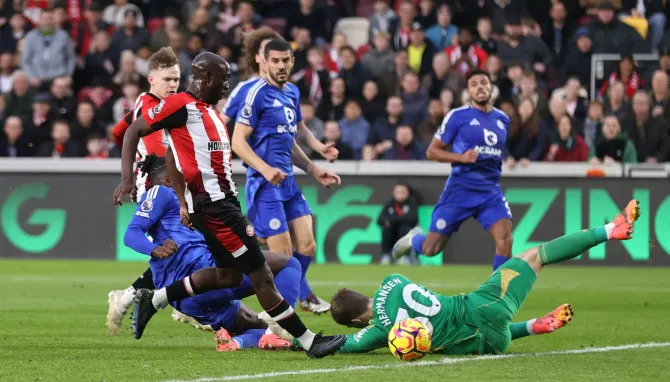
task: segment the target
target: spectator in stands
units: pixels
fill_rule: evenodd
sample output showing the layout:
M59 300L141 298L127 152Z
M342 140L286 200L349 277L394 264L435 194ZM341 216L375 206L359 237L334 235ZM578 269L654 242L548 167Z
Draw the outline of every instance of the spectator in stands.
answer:
M437 9L437 24L430 26L426 31L426 38L438 51L442 51L451 45L456 38L458 33L458 27L451 24L452 18L451 10L447 4L441 4Z
M651 82L651 90L652 116L655 117L663 117L667 120L670 120L670 103L668 102L670 98L670 88L669 90L670 83L668 74L664 71L660 70L656 70L653 74Z
M16 116L9 116L4 123L4 136L0 136L0 157L29 157L33 155L34 151L34 146L27 135L24 132L22 120Z
M304 122L308 128L317 139L322 140L324 136L324 122L315 115L316 110L313 104L305 100L301 104L301 110L303 117ZM298 142L301 142L300 146L308 157L309 156L312 155L312 150L307 145L303 143L305 140L304 134L301 129L298 132Z
M148 81L139 74L136 69L136 57L134 53L128 49L122 52L120 60L120 71L111 79L114 86L114 92L120 94L123 84L130 82L138 83L141 88L148 88Z
M493 33L491 19L487 17L482 17L477 20L477 24L476 28L478 35L476 45L480 48L484 50L488 55L496 54L497 50L497 41L493 37Z
M385 100L379 90L377 83L373 81L368 81L364 84L361 105L364 118L371 124L380 117L384 116Z
M398 18L391 23L390 30L392 37L393 45L396 50L405 50L410 42L411 27L415 17L416 17L416 8L411 0L403 0L398 9Z
M425 146L429 145L438 129L442 123L445 116L444 109L442 103L439 99L431 99L428 108L428 115L425 121L420 124L417 130L417 137Z
M81 144L82 152L85 148L84 146L90 136L103 133L103 125L100 121L96 119L95 107L93 103L87 101L83 101L78 104L75 121L70 124L70 134L73 140Z
M5 26L0 32L0 44L7 52L16 52L17 50L18 41L22 40L30 30L30 27L26 21L25 17L20 13L13 13L9 20L9 26Z
M188 21L184 35L195 34L199 34L204 39L208 37L212 37L213 28L210 24L209 14L206 8L199 7L190 15L188 15ZM235 32L231 28L226 35L229 39L225 43L232 42L238 46L243 36L244 29L239 29L237 34L229 32ZM242 6L237 10L241 12L249 8L245 6ZM236 25L240 25L239 21Z
M552 59L552 55L547 46L540 38L532 36L523 36L520 20L518 16L508 17L508 23L505 27L505 31L507 36L507 40L500 41L498 45L497 54L505 64L519 62L525 68L532 68L537 74L544 74L549 66L553 64Z
M453 109L455 105L454 105L456 100L454 91L448 88L447 89L443 89L440 94L440 100L443 106L443 110L445 115L452 109Z
M625 124L630 118L630 107L628 103L628 97L625 89L625 85L619 81L611 83L608 89L605 107L605 114L615 114L621 123Z
M572 128L573 122L569 115L565 114L560 118L557 131L553 133L551 144L545 157L545 161L558 162L585 162L589 153L589 148L582 137L574 132Z
M394 73L395 65L395 54L391 48L390 43L390 35L386 32L381 31L374 34L372 50L371 48L362 59L363 64L371 73L375 79L382 79Z
M317 114L318 118L324 121L329 120L339 120L343 118L345 105L347 101L346 90L346 84L342 78L337 77L330 81L329 96L324 97L317 108Z
M668 160L668 153L670 142L668 138L668 130L666 120L662 117L651 117L651 104L649 96L645 91L639 91L633 96L632 103L632 111L633 109L632 124L629 126L625 126L624 130L630 139L635 145L637 153L637 162L660 163Z
M9 53L2 53L0 56L0 93L5 94L9 93L11 91L13 82L13 74L15 70L14 62L14 58L13 54Z
M354 158L358 161L361 157L361 151L367 140L370 128L369 124L362 116L362 111L359 103L355 100L349 100L345 107L345 117L339 121L339 125L341 132L341 140L353 150Z
M556 66L562 66L565 58L572 44L574 31L575 31L573 21L567 18L567 12L565 4L559 0L552 3L550 13L551 23L547 23L544 27L542 37L546 45L550 50L553 56L553 61Z
M285 36L288 41L296 38L297 29L304 29L311 33L311 41L314 41L316 46L323 46L329 39L329 32L330 27L326 21L326 15L323 9L315 4L315 0L299 0L299 2L291 12L287 20L285 31Z
M436 11L437 11L434 0L419 0L418 5L418 12L415 18L415 22L418 22L421 26L423 30L425 30L430 27L436 24L437 20L436 15Z
M460 28L458 35L458 44L450 45L445 51L453 67L460 73L465 76L473 69L481 69L483 68L488 56L486 51L474 44L472 33L468 28Z
M32 112L28 120L24 120L24 127L28 135L36 146L38 146L50 138L52 126L52 122L54 119L54 114L50 107L51 99L49 93L41 93L36 95L32 103Z
M514 83L507 76L503 69L502 61L500 59L497 55L489 55L485 64L485 69L491 77L491 80L494 86L498 88L501 100L502 99L510 100L514 98L513 90L514 88ZM523 72L519 66L521 73L519 76L519 81L521 75ZM463 82L463 88L466 86Z
M120 53L116 48L111 46L109 35L104 31L99 31L94 36L87 54L85 58L85 63L84 72L85 70L86 85L92 78L99 77L111 77L118 71L120 64Z
M372 75L369 70L358 62L356 58L356 53L354 49L349 46L344 46L340 52L340 57L342 64L339 75L345 82L349 95L353 98L358 100L361 99L363 85L367 81L373 79Z
M622 132L622 128L618 118L615 115L611 114L605 117L602 128L602 135L596 141L595 145L591 147L589 154L589 160L592 165L607 165L619 163L637 163L637 152L634 143Z
M123 119L126 113L134 109L136 101L140 93L138 85L136 82L129 81L122 84L122 97L116 100L113 106L113 121L119 121Z
M409 125L415 128L426 118L429 98L427 90L420 87L420 81L418 76L413 72L407 72L402 80L401 89L398 93L398 96L402 99L404 109L403 118L404 123Z
M625 85L627 97L630 99L636 93L638 89L643 89L645 86L643 78L639 74L638 70L631 55L624 55L619 62L617 70L610 74L609 78L603 84L600 90L600 96L604 96L609 86L616 81L620 81Z
M54 22L53 11L45 10L41 12L39 28L30 31L26 36L22 47L21 64L22 69L29 75L31 85L36 86L43 84L42 89L48 89L52 80L58 77L73 75L76 64L76 57L73 43L68 34L61 29L55 27Z
M196 33L191 33L186 43L186 48L182 50L178 53L179 63L183 76L188 76L192 75L191 68L191 64L194 58L199 54L205 51L204 46L203 39L201 35ZM134 67L134 61L133 64Z
M134 52L143 46L148 46L150 42L150 36L147 30L143 27L138 26L137 20L142 15L137 11L128 7L124 12L123 24L118 26L118 28L112 37L112 44L119 52L127 49Z
M374 0L374 12L369 17L370 25L369 40L373 40L377 32L384 32L390 35L392 31L391 28L397 17L394 11L389 7L388 0Z
M385 160L422 160L426 159L425 152L426 154L426 147L417 139L415 139L412 127L405 125L401 125L396 129L394 142L392 147L384 153L383 158Z
M78 97L79 102L88 101L94 105L96 110L96 117L104 123L111 122L112 120L112 114L114 99L112 90L106 87L107 81L102 78L93 78L89 87L82 89L79 94Z
M375 158L381 155L392 147L396 129L403 123L403 107L402 98L395 96L390 96L386 102L386 115L378 118L372 123L371 129L368 135L366 145L370 147Z
M12 90L5 96L7 109L10 110L12 115L19 116L22 120L26 120L30 118L33 112L32 103L36 93L35 89L31 88L29 84L29 77L25 72L18 70L13 73Z
M319 47L311 47L307 53L307 61L309 66L304 69L297 71L291 76L292 81L299 87L302 97L307 98L314 105L320 104L323 98L325 92L330 86L330 75L327 69L323 65L323 59L324 53Z
M334 143L334 146L339 152L338 160L351 160L355 159L353 149L343 141L340 127L337 121L327 121L324 125L324 135L322 142L326 144L330 143ZM320 153L312 152L312 159L323 159Z
M607 0L603 0L598 7L596 18L592 23L587 26L592 37L593 41L594 53L616 53L620 54L641 53L645 52L647 45L635 29L615 17L615 9L612 3Z
M106 148L106 144L102 136L99 132L95 134L89 135L86 142L86 151L87 153L85 157L87 159L104 159L108 158L108 154Z
M383 77L379 80L383 87L384 94L395 94L399 89L401 80L406 73L410 71L409 66L409 62L408 53L406 50L402 50L395 53L395 64L394 71Z
M60 120L54 122L50 137L51 135L51 140L43 143L38 147L36 155L39 157L51 157L55 158L68 157L81 157L80 145L70 139L70 128L68 122Z
M560 120L564 115L567 115L567 106L566 102L564 98L559 96L553 96L549 102L549 115L544 117L545 123L549 130L556 131Z
M565 92L564 99L566 103L566 109L571 118L578 120L582 120L586 117L588 104L588 100L580 95L580 91L582 86L578 77L574 76L568 79L564 87Z
M506 164L511 168L515 167L517 163L522 167L528 166L529 162L542 160L548 145L549 138L547 129L543 122L539 117L535 109L533 101L529 99L520 100L517 113L515 117L518 121L514 126L510 123L506 144L507 153Z
M381 249L382 251L381 264L392 264L391 252L396 241L407 233L418 224L418 214L419 204L411 195L409 186L403 183L399 183L394 186L392 199L384 205L376 223L381 227L382 233Z
M312 45L312 41L309 29L303 28L295 28L295 34L294 32L295 39L292 43L294 60L294 71L299 71L307 68L309 65L307 58L308 51Z
M594 100L589 104L586 118L580 132L584 138L586 144L591 148L599 138L602 133L602 126L604 119L604 106L600 101Z
M629 16L646 18L649 30L648 39L652 52L656 52L665 32L666 23L665 6L665 0L622 0L622 12Z
M163 18L163 26L155 32L151 34L150 46L152 51L156 51L165 46L169 45L169 39L168 34L177 32L183 35L185 34L185 28L181 24L178 13L178 11L169 10Z
M51 108L54 112L54 118L61 119L69 121L73 119L75 115L77 107L77 103L75 98L72 94L71 83L71 79L68 77L60 77L53 80L51 87Z
M576 46L572 47L569 51L564 61L564 67L565 77L575 76L579 78L581 83L586 84L590 82L591 68L592 41L589 29L585 27L580 27L575 34Z
M140 10L135 4L129 4L128 0L114 0L114 4L107 6L104 10L102 17L106 23L114 26L121 27L125 24L125 15L127 10L132 10L137 16L135 22L137 27L144 27L144 19Z
M339 73L341 67L340 52L341 49L348 45L347 37L343 32L338 32L333 35L331 43L327 50L325 51L324 60L324 65L330 72L335 74Z
M529 99L533 102L535 109L540 117L545 118L549 111L549 106L548 101L544 95L537 89L537 82L534 72L527 71L523 73L519 84L520 90L515 99L518 104L523 99Z
M253 30L258 26L254 18L254 10L251 1L247 0L242 0L237 4L236 16L239 18L240 22L231 28L224 34L218 32L213 34L215 37L208 45L212 45L216 43L230 46L233 52L234 61L236 62L240 54L243 40L245 33ZM201 30L196 31L202 34ZM195 32L191 27L191 32ZM205 21L205 26L207 25Z
M424 31L419 23L415 21L412 25L410 36L410 43L407 48L409 63L409 68L420 76L423 76L431 72L432 61L433 57L437 52L430 42L426 41Z
M207 15L208 23L214 23L217 21L219 12L223 12L224 4L221 4L221 1L217 1L216 3L212 0L186 0L182 7L185 18L189 17L199 9L203 9ZM180 15L175 15L178 17ZM165 46L164 45L158 48Z
M485 1L478 5L479 10L475 9L474 12L468 11L468 14L486 15L489 14L492 20L494 34L498 40L503 39L506 32L505 29L510 20L515 19L519 19L521 14L526 12L526 1L520 0L501 0L497 1Z
M430 98L439 98L441 91L446 88L461 90L465 85L465 78L453 69L446 53L440 52L433 57L432 64L432 70L427 74L423 76L422 85L423 88L428 89L428 94Z

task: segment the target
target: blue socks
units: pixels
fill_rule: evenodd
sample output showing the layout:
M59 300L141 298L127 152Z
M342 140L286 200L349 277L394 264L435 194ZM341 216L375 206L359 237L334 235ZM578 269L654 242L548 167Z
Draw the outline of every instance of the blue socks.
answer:
M312 260L312 257L304 255L294 251L293 253L293 257L298 260L302 269L302 276L300 282L300 295L299 293L300 300L305 300L308 296L312 294L312 291L308 283L306 278L306 274Z
M277 274L274 279L277 289L286 302L292 307L294 308L297 302L301 287L300 279L304 278L304 274L301 270L301 265L297 258L292 257L288 259L286 266L279 272Z
M416 254L422 254L422 246L426 236L425 234L417 234L412 238L411 243L413 249Z
M265 329L252 329L248 330L241 334L233 337L233 340L236 341L240 349L244 348L247 349L253 349L258 348L258 344L261 338L265 333Z
M501 266L511 258L508 258L497 254L494 256L493 265L493 270L494 272Z

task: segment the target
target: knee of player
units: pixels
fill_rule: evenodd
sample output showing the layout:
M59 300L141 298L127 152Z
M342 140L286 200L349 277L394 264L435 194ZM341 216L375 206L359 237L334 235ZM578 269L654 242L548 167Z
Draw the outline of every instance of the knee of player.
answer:
M257 295L259 291L264 290L270 288L274 288L274 279L270 268L267 263L260 268L249 275L253 289L256 291Z
M316 249L316 244L314 238L310 237L311 238L307 238L299 240L295 244L295 251L303 255L313 257L315 253Z
M292 246L290 235L286 234L286 235L282 234L277 236L266 239L267 245L270 251L283 254L290 257L293 253L293 244Z

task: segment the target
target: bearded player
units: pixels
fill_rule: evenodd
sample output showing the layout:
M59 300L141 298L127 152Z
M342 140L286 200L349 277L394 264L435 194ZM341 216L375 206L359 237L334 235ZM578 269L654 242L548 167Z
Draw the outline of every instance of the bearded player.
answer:
M392 254L396 259L412 253L433 256L443 251L451 235L457 231L462 223L473 216L485 230L489 232L495 242L496 252L493 262L493 270L497 269L511 257L512 245L512 214L499 182L502 170L502 159L509 126L509 118L505 113L491 106L491 95L493 88L489 73L479 70L472 70L467 77L468 94L470 99L469 104L452 110L445 117L427 151L427 158L442 163L451 163L452 170L444 189L433 211L428 234L423 234L421 227L416 227L395 243Z
M564 326L571 320L573 313L570 305L564 304L545 316L525 322L511 323L513 318L522 306L533 286L539 273L546 265L558 263L572 259L593 247L609 240L629 240L632 236L634 222L640 214L637 200L631 200L622 213L618 214L611 223L595 228L587 229L558 238L526 251L506 262L480 287L472 293L449 296L438 294L412 282L403 276L396 274L387 277L372 298L348 289L341 289L332 299L332 316L337 323L350 327L365 328L356 334L348 336L341 353L362 353L387 346L388 334L394 324L408 318L414 318L422 322L432 334L432 352L455 355L484 354L503 354L513 340L530 335L550 333Z
M124 118L115 125L113 132L115 142L118 147L122 147L125 132L135 119L147 114L160 103L162 99L170 95L176 94L179 85L181 73L177 57L171 47L163 47L150 57L148 62L149 70L148 80L150 84L150 89L139 96L132 111L128 112ZM108 310L106 324L109 334L114 335L118 334L120 326L125 315L133 301L135 290L143 288L154 289L151 268L149 268L130 286L124 290L113 290L108 293ZM141 138L137 148L137 164L145 159L147 155L154 154L160 157L164 157L168 143L166 137L163 132L158 131ZM138 172L136 180L136 196L139 201L146 190L153 187L142 174ZM175 318L197 325L175 311Z
M139 200L135 213L127 228L124 238L124 244L137 252L150 256L149 263L153 273L153 279L157 288L161 288L185 277L200 269L216 266L202 234L181 224L180 217L180 204L169 177L165 158L150 154L137 166L153 186ZM268 324L258 318L258 314L240 302L244 298L254 294L249 280L246 276L239 287L213 291L171 303L173 307L217 331L215 336L218 351L233 351L243 348L282 349L292 347L291 343L282 339L266 330ZM293 307L297 303L301 273L299 261L266 251L266 259L275 276L275 280L278 290ZM151 235L153 241L148 239L147 235Z
M274 198L265 194L260 190L263 186L258 184L259 173L252 168L248 168L247 191L247 206L250 218L261 241L267 244L270 251L296 257L301 263L303 275L301 281L300 301L302 309L318 314L326 312L330 309L329 303L315 295L307 282L306 273L315 254L316 245L312 225L311 210L300 194L296 194L296 200L281 207L277 205L267 206L263 202ZM264 56L264 48L270 40L283 40L280 35L268 28L261 28L245 35L244 46L246 60L253 73L250 79L238 85L232 92L222 112L226 126L232 126L240 111L244 107L249 91L268 76L268 63ZM250 134L250 130L246 129L243 135L235 134L233 129L233 142L238 136L238 143L233 145L235 151L243 160L261 151L268 155L274 150L273 141L268 135ZM325 145L317 139L301 119L297 123L299 134L311 149L320 153L326 160L335 161L339 152L331 145ZM285 83L286 92L292 95L293 102L297 102L296 109L300 112L300 93L297 87L290 83ZM251 145L241 138L250 138ZM294 189L299 191L296 185Z
M267 76L249 84L238 93L237 97L242 97L246 93L244 104L238 112L233 137L233 150L247 165L247 180L245 187L248 215L259 237L265 241L271 251L296 257L301 263L303 274L300 297L303 309L319 314L330 310L329 304L315 295L307 282L306 273L314 255L316 246L314 237L311 210L298 186L294 176L292 163L309 173L314 167L309 160L296 159L295 155L307 158L295 140L299 129L306 131L308 145L327 158L333 153L333 161L338 155L335 149L318 141L304 124L300 108L300 94L298 88L287 82L295 61L290 44L282 39L275 39L265 44L263 58L255 57L267 71Z

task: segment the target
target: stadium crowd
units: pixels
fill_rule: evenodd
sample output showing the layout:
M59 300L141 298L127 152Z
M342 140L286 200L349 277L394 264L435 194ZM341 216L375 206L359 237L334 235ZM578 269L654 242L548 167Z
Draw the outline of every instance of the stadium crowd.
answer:
M275 29L294 45L296 64L291 80L301 88L303 114L308 126L322 141L335 142L342 160L422 160L427 146L448 111L466 103L465 76L473 67L488 70L495 84L495 105L511 117L506 156L508 166L524 165L531 161L660 162L670 161L669 119L670 34L665 31L669 9L666 0L358 0L136 0L4 0L0 2L0 121L4 129L0 139L0 157L84 157L94 159L120 156L120 151L111 138L111 126L133 108L138 94L147 89L147 61L152 52L169 44L178 54L182 71L182 90L189 84L191 59L204 49L216 52L232 63L231 89L247 76L241 50L245 32L264 26ZM592 53L611 53L623 55L617 66L605 65L605 74L594 95L588 95ZM369 19L369 30L336 26L349 16ZM660 59L652 65L634 62L633 53L658 53Z

